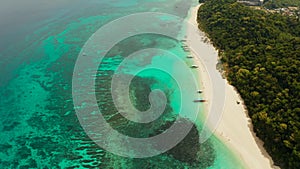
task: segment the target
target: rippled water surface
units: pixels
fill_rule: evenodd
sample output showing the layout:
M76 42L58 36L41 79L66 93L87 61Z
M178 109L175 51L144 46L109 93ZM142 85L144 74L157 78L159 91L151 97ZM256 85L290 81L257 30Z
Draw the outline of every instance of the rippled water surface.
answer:
M79 0L47 1L29 0L25 1L17 0L0 0L0 21L2 25L0 29L0 129L0 168L160 168L243 168L226 146L213 136L205 144L199 145L198 140L199 136L197 130L201 129L201 123L196 124L186 138L174 148L167 152L158 156L144 159L125 158L114 155L97 146L86 134L80 125L73 106L72 93L72 78L74 66L78 55L82 47L91 35L102 26L117 18L139 12L165 12L185 18L191 5L197 3L190 0L126 0L122 1L112 0L95 0L87 1ZM167 98L166 108L162 116L152 123L144 125L130 122L120 115L115 107L110 92L112 75L116 73L119 64L133 51L140 48L159 48L175 53L189 66L193 63L186 58L187 54L182 47L181 42L162 36L149 34L130 38L115 46L107 55L98 69L96 80L96 96L98 100L98 106L112 127L122 133L135 137L148 137L161 133L171 125L178 116L182 99L191 99L190 105L185 105L193 109L192 97L197 97L194 89L186 82L183 90L185 94L181 95L176 79L165 73L155 70L142 71L134 77L129 89L132 104L141 111L147 110L150 106L148 96L151 90L160 89L166 94ZM180 74L180 68L175 67L176 61L162 55L149 56L145 55L138 55L136 62L129 63L120 70L126 76L134 76L131 72L133 67L157 65L170 65L169 71Z

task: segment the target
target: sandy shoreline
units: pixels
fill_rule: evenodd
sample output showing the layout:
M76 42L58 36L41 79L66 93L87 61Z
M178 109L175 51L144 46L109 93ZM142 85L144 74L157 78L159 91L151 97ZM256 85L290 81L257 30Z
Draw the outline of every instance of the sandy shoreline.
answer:
M225 82L225 103L222 116L214 133L220 140L227 145L246 166L248 169L265 169L278 168L272 164L274 163L271 158L262 146L262 142L257 138L252 130L252 124L242 100L234 88L234 87L228 84L227 80L222 78L220 73L215 70L216 74L210 75L203 65L210 68L214 65L214 70L218 61L218 51L210 44L203 42L205 37L204 33L197 30L197 32L190 28L189 27L193 26L197 28L198 26L196 19L197 17L197 12L200 5L197 6L191 8L189 12L188 21L191 25L187 25L187 43L191 48L194 58L194 63L199 65L198 73L200 74L201 78L200 84L203 88L203 98L207 99L209 103L205 103L205 109L206 113L211 104L212 98L213 98L210 77L215 76L221 81ZM199 59L195 53L199 54L200 53L208 57ZM236 103L240 101L240 105ZM196 34L200 36L193 36Z

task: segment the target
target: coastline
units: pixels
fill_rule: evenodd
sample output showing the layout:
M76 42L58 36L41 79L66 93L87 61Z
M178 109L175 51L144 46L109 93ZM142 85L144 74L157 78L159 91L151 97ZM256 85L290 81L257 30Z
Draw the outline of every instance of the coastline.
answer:
M273 162L271 158L263 147L263 142L257 137L253 131L251 120L248 115L247 110L239 94L232 85L230 85L226 79L222 79L225 83L225 102L222 117L217 127L213 134L224 143L235 154L237 158L243 162L247 168L252 169L252 168L259 169L265 169L280 168L273 165ZM205 34L198 29L198 32L193 32L192 29L187 28L187 44L191 47L190 43L196 43L197 49L209 56L210 62L216 65L218 61L218 51L212 46L214 45L204 42ZM195 55L192 48L191 54L193 55L193 61L195 65L199 65L198 72L201 78L199 78L199 82L203 88L203 96L208 102L204 104L204 109L207 114L208 109L211 105L212 95L212 88L210 82L210 76L200 60L196 55ZM191 8L188 15L188 22L194 27L198 28L197 18L197 14L200 4ZM197 33L201 36L191 36L195 33ZM221 79L221 73L217 72L220 74L218 75ZM196 37L203 37L200 39ZM241 104L237 104L238 101Z

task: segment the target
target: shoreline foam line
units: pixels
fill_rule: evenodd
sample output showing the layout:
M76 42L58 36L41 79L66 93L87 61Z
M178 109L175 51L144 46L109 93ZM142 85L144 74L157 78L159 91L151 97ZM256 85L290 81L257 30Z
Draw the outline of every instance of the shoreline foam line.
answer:
M245 108L244 103L239 94L232 85L230 85L226 79L222 79L225 81L226 94L224 110L222 117L216 130L213 134L222 141L225 145L229 147L241 162L245 164L247 168L252 169L252 168L259 169L266 169L279 168L273 165L273 162L271 158L263 147L263 142L258 139L253 131L251 120L248 115L246 107ZM197 56L191 50L191 54L193 54L193 60L195 65L199 65L198 71L201 78L199 78L202 89L204 98L209 101L204 105L205 112L208 113L208 109L211 104L212 92L212 88L210 82L209 76L203 65ZM187 44L192 43L197 43L198 48L203 48L207 51L204 51L205 54L209 54L211 59L217 64L218 60L218 51L214 48L212 44L194 41L197 39L192 39L196 36L191 36L193 32L188 32L187 40ZM194 26L198 28L197 17L198 10L201 5L191 8L188 15L188 22ZM198 34L203 33L203 39L207 38L204 33L199 30ZM187 31L193 30L187 28ZM241 104L237 104L238 101Z

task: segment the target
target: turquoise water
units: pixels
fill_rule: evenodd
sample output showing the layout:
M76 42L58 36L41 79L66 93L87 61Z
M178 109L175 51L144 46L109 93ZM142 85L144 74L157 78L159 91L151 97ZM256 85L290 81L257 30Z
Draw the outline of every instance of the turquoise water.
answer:
M72 95L72 75L76 59L83 45L92 34L102 26L117 18L138 12L167 12L178 16L185 17L191 5L196 2L181 0L168 1L164 0L132 0L118 1L104 0L98 1L94 0L86 2L81 0L56 2L48 4L40 4L33 0L23 8L28 9L23 16L15 14L15 18L10 18L13 22L5 21L6 25L2 29L0 55L0 92L1 96L0 103L0 168L217 168L242 168L242 165L225 145L213 136L199 151L198 156L192 158L193 163L188 162L177 154L183 153L181 149L154 157L143 159L134 159L116 156L97 146L85 133L79 123L73 106ZM105 97L102 101L101 96L110 97L104 92L110 89L110 78L124 57L124 54L132 49L132 43L122 46L116 46L120 49L119 53L112 51L106 59L106 65L99 66L98 87L103 93L98 96L100 109L106 110L107 118L113 127L123 133L137 137L146 137L153 134L161 133L161 125L173 122L181 108L181 100L192 100L185 106L193 110L192 98L197 97L194 89L186 82L183 90L184 96L179 91L179 87L174 79L168 74L153 70L140 72L137 76L136 81L130 90L136 93L131 95L133 104L140 109L147 109L149 104L144 96L148 96L150 90L160 89L167 94L168 100L165 113L151 125L145 126L125 121L118 116L115 109ZM171 39L154 35L145 35L132 40L134 42L142 42L144 46L164 49L179 55L184 63L191 65L191 61L185 59L186 54L182 48L180 43ZM176 61L162 55L157 55L150 58L146 57L137 61L138 65L131 63L121 71L130 77L133 66L170 65L176 65ZM197 141L188 144L185 149L197 149ZM181 76L176 66L170 66L169 70ZM25 14L34 11L35 15L26 18ZM197 128L201 130L201 118L197 123ZM17 5L9 7L19 10Z

